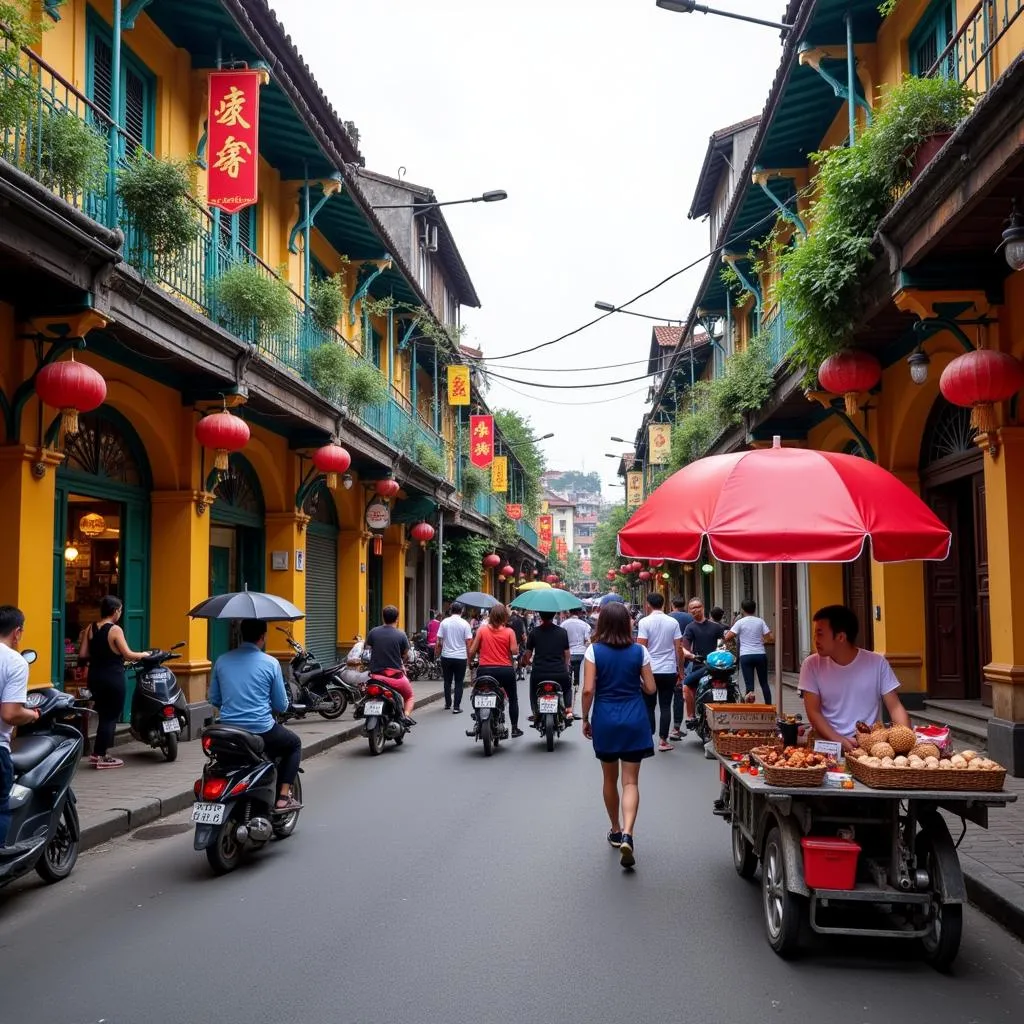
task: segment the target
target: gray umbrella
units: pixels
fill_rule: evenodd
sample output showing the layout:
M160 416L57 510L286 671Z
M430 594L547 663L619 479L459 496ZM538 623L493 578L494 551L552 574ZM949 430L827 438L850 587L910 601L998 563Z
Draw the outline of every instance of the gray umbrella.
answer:
M455 598L455 601L467 607L481 609L488 609L499 603L493 596L480 592L467 592Z
M304 612L287 600L272 594L245 590L246 591L216 595L207 599L191 609L188 615L193 618L245 620L294 621L305 617Z

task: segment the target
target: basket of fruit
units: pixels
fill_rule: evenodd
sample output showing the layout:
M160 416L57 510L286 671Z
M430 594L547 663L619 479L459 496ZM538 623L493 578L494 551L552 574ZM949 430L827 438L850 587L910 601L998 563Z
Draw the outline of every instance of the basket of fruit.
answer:
M713 732L712 736L715 749L717 753L726 756L737 754L745 754L751 752L754 748L771 745L774 739L773 732L746 729L722 730Z
M805 748L790 746L781 750L777 749L768 751L758 758L763 766L765 780L769 785L792 787L819 787L823 785L827 771L836 766L835 759L823 754L810 751Z
M1006 768L970 749L948 757L940 757L937 748L931 744L918 744L905 754L896 754L888 743L879 741L869 749L857 749L846 756L847 771L857 779L875 789L909 789L971 791L1001 791L1005 780Z
M783 745L777 737L773 737L769 742L751 749L748 753L749 758L752 763L764 764L764 758L771 752L778 752L783 749Z

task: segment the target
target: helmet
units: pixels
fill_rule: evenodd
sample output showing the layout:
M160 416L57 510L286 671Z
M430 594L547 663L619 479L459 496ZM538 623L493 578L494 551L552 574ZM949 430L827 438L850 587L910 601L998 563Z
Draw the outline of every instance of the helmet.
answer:
M716 670L730 670L735 668L736 662L735 656L729 650L717 650L705 656L705 663L708 668Z

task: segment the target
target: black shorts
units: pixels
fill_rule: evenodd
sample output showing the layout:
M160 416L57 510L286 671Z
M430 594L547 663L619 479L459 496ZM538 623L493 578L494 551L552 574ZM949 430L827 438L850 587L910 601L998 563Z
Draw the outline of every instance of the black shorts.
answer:
M615 753L599 753L595 751L595 756L604 763L614 763L620 761L628 763L638 763L647 758L654 756L654 751L652 747L639 750L627 751Z

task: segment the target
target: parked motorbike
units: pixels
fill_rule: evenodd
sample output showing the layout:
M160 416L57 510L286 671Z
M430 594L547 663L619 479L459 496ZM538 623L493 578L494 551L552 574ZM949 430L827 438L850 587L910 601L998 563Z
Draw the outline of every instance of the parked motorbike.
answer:
M532 725L544 738L548 752L554 750L555 736L560 736L562 732L570 724L567 720L562 687L560 683L541 680L536 689L536 711Z
M281 717L282 722L292 718L304 718L309 712L315 712L328 720L336 720L343 715L350 701L358 700L359 692L342 678L344 669L340 664L324 668L312 654L294 639L286 629L278 626L277 630L283 634L294 655L289 664L289 678L285 681L291 706Z
M173 652L186 645L181 641L167 651L161 650L152 651L140 661L133 665L136 683L131 701L130 730L134 739L161 749L167 762L174 762L178 753L179 735L188 720L187 701L173 673L164 664L181 656Z
M219 876L237 868L245 854L261 849L273 837L283 839L293 835L301 811L281 812L276 809L278 794L278 763L265 755L263 738L235 726L215 725L204 729L201 738L202 748L208 759L201 776L194 784L195 803L191 814L195 825L194 850L204 850L213 872ZM293 797L302 802L301 779L297 776L293 786Z
M509 738L509 729L506 718L506 694L503 687L492 676L480 675L474 679L470 697L473 726L466 730L466 735L482 741L485 756L490 756L502 740Z
M418 675L416 677L410 676L410 678L421 678L425 677L432 680L436 680L441 678L440 664L435 653L436 648L427 642L427 635L425 630L420 630L411 638Z
M708 654L704 660L706 672L698 682L695 698L695 713L696 721L695 730L701 742L706 744L711 738L711 730L706 707L710 703L739 703L741 699L736 678L737 660L733 653L724 649L719 649Z
M393 740L398 747L403 744L408 728L405 723L404 698L392 688L390 680L385 675L371 674L364 690L364 694L353 712L353 719L364 719L364 734L367 738L370 752L374 756L381 754L388 739Z
M48 884L67 878L75 866L80 847L80 829L75 796L71 784L83 752L84 740L82 733L66 721L82 713L73 696L52 687L30 692L24 706L40 711L39 721L20 727L11 747L14 781L9 798L11 816L6 846L0 849L0 885L4 885L34 870ZM30 664L36 660L36 651L26 650L22 655Z

